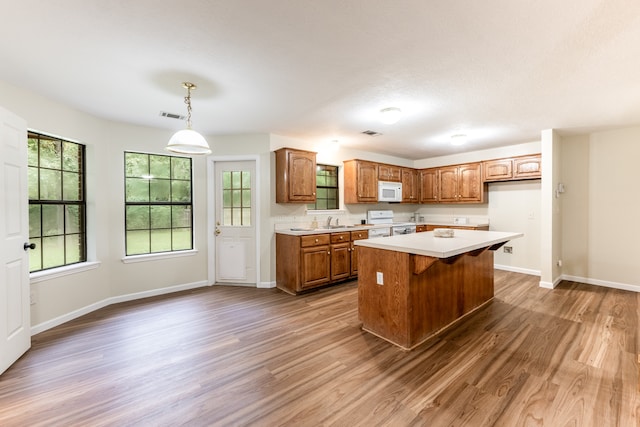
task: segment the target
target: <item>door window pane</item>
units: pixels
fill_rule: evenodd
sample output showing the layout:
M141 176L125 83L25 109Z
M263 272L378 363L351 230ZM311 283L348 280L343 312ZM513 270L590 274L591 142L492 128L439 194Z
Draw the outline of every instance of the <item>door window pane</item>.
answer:
M222 199L223 213L222 224L225 226L251 226L251 175L250 171L224 171L222 174Z

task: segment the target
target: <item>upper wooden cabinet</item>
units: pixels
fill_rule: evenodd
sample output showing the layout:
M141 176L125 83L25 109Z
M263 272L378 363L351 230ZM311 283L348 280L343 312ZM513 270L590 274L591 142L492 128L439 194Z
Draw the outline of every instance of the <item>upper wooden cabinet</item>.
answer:
M276 203L311 203L316 201L316 153L302 150L286 148L282 148L275 151L276 159Z
M510 158L497 159L483 162L484 178L484 182L512 180L533 179L541 178L541 155L530 155L525 156Z
M485 201L486 187L482 179L482 167L481 163L467 164L438 168L438 202L443 203L482 203Z
M384 164L378 164L378 179L382 181L401 182L401 167L392 165Z
M438 199L438 168L431 168L429 169L423 169L419 171L419 203L437 203Z
M344 162L344 201L346 204L357 203L376 203L378 199L378 163L360 160L349 160Z
M513 172L514 179L537 178L541 178L541 155L534 156L530 156L515 158L513 160L514 163Z
M401 171L402 193L402 203L417 203L419 198L418 171L414 169L408 168L402 168Z

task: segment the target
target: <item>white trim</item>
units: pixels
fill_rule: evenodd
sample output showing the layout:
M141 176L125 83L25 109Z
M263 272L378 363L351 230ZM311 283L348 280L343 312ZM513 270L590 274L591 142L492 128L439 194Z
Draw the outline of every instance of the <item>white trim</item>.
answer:
M542 288L551 289L555 289L558 285L563 279L563 278L564 277L560 276L553 281L555 282L551 282L540 280L539 285Z
M98 268L102 263L98 261L94 261L92 262L86 262L68 265L48 270L35 272L30 274L30 283L32 284L70 275L76 274Z
M207 202L208 232L207 236L208 254L208 278L209 284L215 284L216 273L215 270L215 256L216 256L214 235L215 229L215 162L230 162L253 161L255 166L255 256L255 286L259 288L259 282L261 275L261 230L260 226L261 216L261 172L260 155L234 155L212 156L207 156Z
M135 255L127 256L121 259L122 262L126 264L130 263L134 263L150 261L180 257L193 256L199 252L196 248L191 250L178 251L170 252L166 252L147 254Z
M113 304L129 301L187 290L207 286L206 281L200 281L191 283L173 286L135 293L112 297L97 302L65 314L31 327L31 334L32 336L87 314Z
M494 264L495 269L507 271L519 273L531 275L540 276L541 274L540 270L529 269L525 268L510 266L506 265Z
M270 281L272 282L258 282L257 287L258 288L275 288L276 286L276 282L274 281Z
M627 284L618 282L614 282L596 279L567 275L562 275L562 280L577 282L586 284L600 286L617 289L638 292L640 292L640 285Z

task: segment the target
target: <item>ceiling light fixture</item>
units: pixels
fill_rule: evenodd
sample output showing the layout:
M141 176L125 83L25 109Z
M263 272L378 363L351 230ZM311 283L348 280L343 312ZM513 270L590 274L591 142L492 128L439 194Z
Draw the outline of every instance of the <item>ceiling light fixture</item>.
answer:
M182 85L187 91L187 95L184 99L184 101L187 106L187 115L186 128L175 133L171 138L165 150L176 153L193 155L210 154L211 152L209 146L203 136L197 132L191 129L191 115L192 111L191 102L191 91L197 88L195 84L188 82L183 82Z
M391 107L380 110L380 119L382 123L387 124L394 124L400 120L401 114L401 109L394 107Z
M454 145L464 145L467 141L467 135L463 134L456 134L451 136L451 144Z

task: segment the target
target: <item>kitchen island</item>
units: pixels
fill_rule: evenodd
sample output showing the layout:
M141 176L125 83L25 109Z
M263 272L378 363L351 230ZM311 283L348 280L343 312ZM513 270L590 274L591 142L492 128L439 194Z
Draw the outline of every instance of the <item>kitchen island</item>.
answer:
M363 329L406 350L410 350L433 336L443 329L481 307L492 299L494 294L493 279L493 252L510 240L524 235L520 233L490 231L456 230L453 238L435 237L433 232L419 233L356 241L355 245L359 247L358 270L358 298L359 314Z

